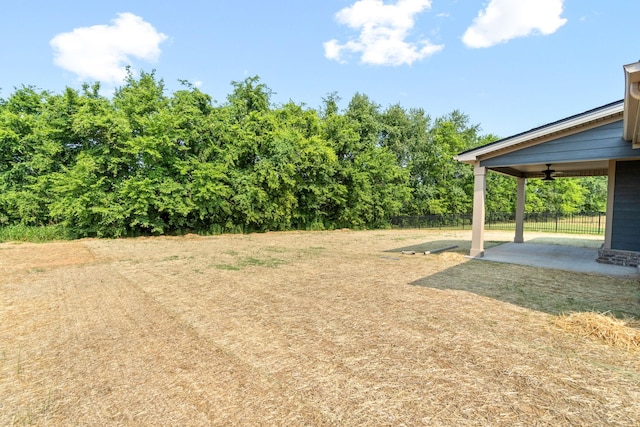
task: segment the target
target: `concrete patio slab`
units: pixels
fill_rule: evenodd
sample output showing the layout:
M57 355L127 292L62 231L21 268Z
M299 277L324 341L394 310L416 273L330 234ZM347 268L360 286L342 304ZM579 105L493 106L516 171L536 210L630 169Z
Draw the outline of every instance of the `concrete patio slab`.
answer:
M640 277L639 269L635 267L627 267L598 263L596 260L598 256L598 250L593 248L530 243L505 243L485 250L484 257L475 259L487 261L510 263L570 271L600 274L610 276L634 278Z

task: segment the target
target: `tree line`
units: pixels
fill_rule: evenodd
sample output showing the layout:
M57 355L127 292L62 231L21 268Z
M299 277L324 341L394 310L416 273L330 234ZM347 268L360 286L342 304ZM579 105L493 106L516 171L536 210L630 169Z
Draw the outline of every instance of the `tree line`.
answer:
M338 94L328 94L317 109L290 101L279 106L271 103L272 91L256 76L231 84L233 90L221 104L185 80L180 89L168 95L163 81L151 73L141 72L138 77L131 74L110 98L100 94L100 83L83 85L81 91L70 88L59 94L26 86L18 88L6 99L0 98L0 226L20 224L30 226L60 224L77 236L127 236L194 232L207 233L300 229L370 228L387 226L390 216L471 212L473 181L473 169L454 160L457 153L498 139L493 135L481 135L479 126L470 124L469 117L458 111L433 119L423 109L406 109L397 104L383 109L364 94L355 94L344 109L340 109ZM561 211L600 210L606 198L606 181L594 178L586 180L557 180L550 184L533 181L528 190L527 211L554 209ZM490 173L487 205L489 210L511 210L515 204L515 180Z

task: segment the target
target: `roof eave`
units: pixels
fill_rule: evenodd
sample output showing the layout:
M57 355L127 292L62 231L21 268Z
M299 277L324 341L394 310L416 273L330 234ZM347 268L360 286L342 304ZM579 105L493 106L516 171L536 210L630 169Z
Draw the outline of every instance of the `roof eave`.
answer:
M640 119L639 115L640 109L640 62L624 65L625 79L624 115L623 124L623 138L627 141L632 142L634 148L640 148Z
M576 128L583 127L597 121L599 121L622 114L624 110L624 102L616 102L595 110L564 120L540 127L524 133L475 149L459 154L456 158L458 161L472 164L477 162L481 156L485 156L491 153L496 153L513 146L538 139L542 139L551 135L561 133Z

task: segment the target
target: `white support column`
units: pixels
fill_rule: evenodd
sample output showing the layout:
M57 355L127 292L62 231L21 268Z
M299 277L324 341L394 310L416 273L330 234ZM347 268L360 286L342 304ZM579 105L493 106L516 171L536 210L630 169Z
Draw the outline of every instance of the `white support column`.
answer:
M517 177L517 197L515 234L514 241L516 243L524 243L524 238L523 234L524 232L524 216L526 196L526 179L522 177Z
M606 211L605 234L604 249L611 249L612 232L613 220L613 210L615 191L616 160L610 160L608 167L608 179L607 200Z
M477 162L474 167L474 187L473 210L472 235L472 242L470 254L470 257L482 257L484 254L484 237L485 215L486 172L486 167L481 167Z

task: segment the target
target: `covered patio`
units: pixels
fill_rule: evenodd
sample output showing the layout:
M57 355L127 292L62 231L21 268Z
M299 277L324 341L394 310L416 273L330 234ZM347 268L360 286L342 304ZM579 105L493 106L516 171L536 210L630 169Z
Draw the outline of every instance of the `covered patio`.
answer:
M527 180L534 179L552 180L569 177L608 176L607 218L604 243L595 256L600 262L635 267L640 263L640 174L640 62L624 66L625 84L624 99L590 110L557 121L459 154L456 159L474 166L474 195L471 257L481 257L485 256L484 239L485 216L486 174L490 171L513 177L517 180L516 226L514 244L524 243L524 220Z
M634 267L615 265L595 262L598 255L598 248L565 245L522 242L524 243L507 243L486 249L484 257L478 259L490 261L548 268L560 270L627 278L638 277L638 268Z

